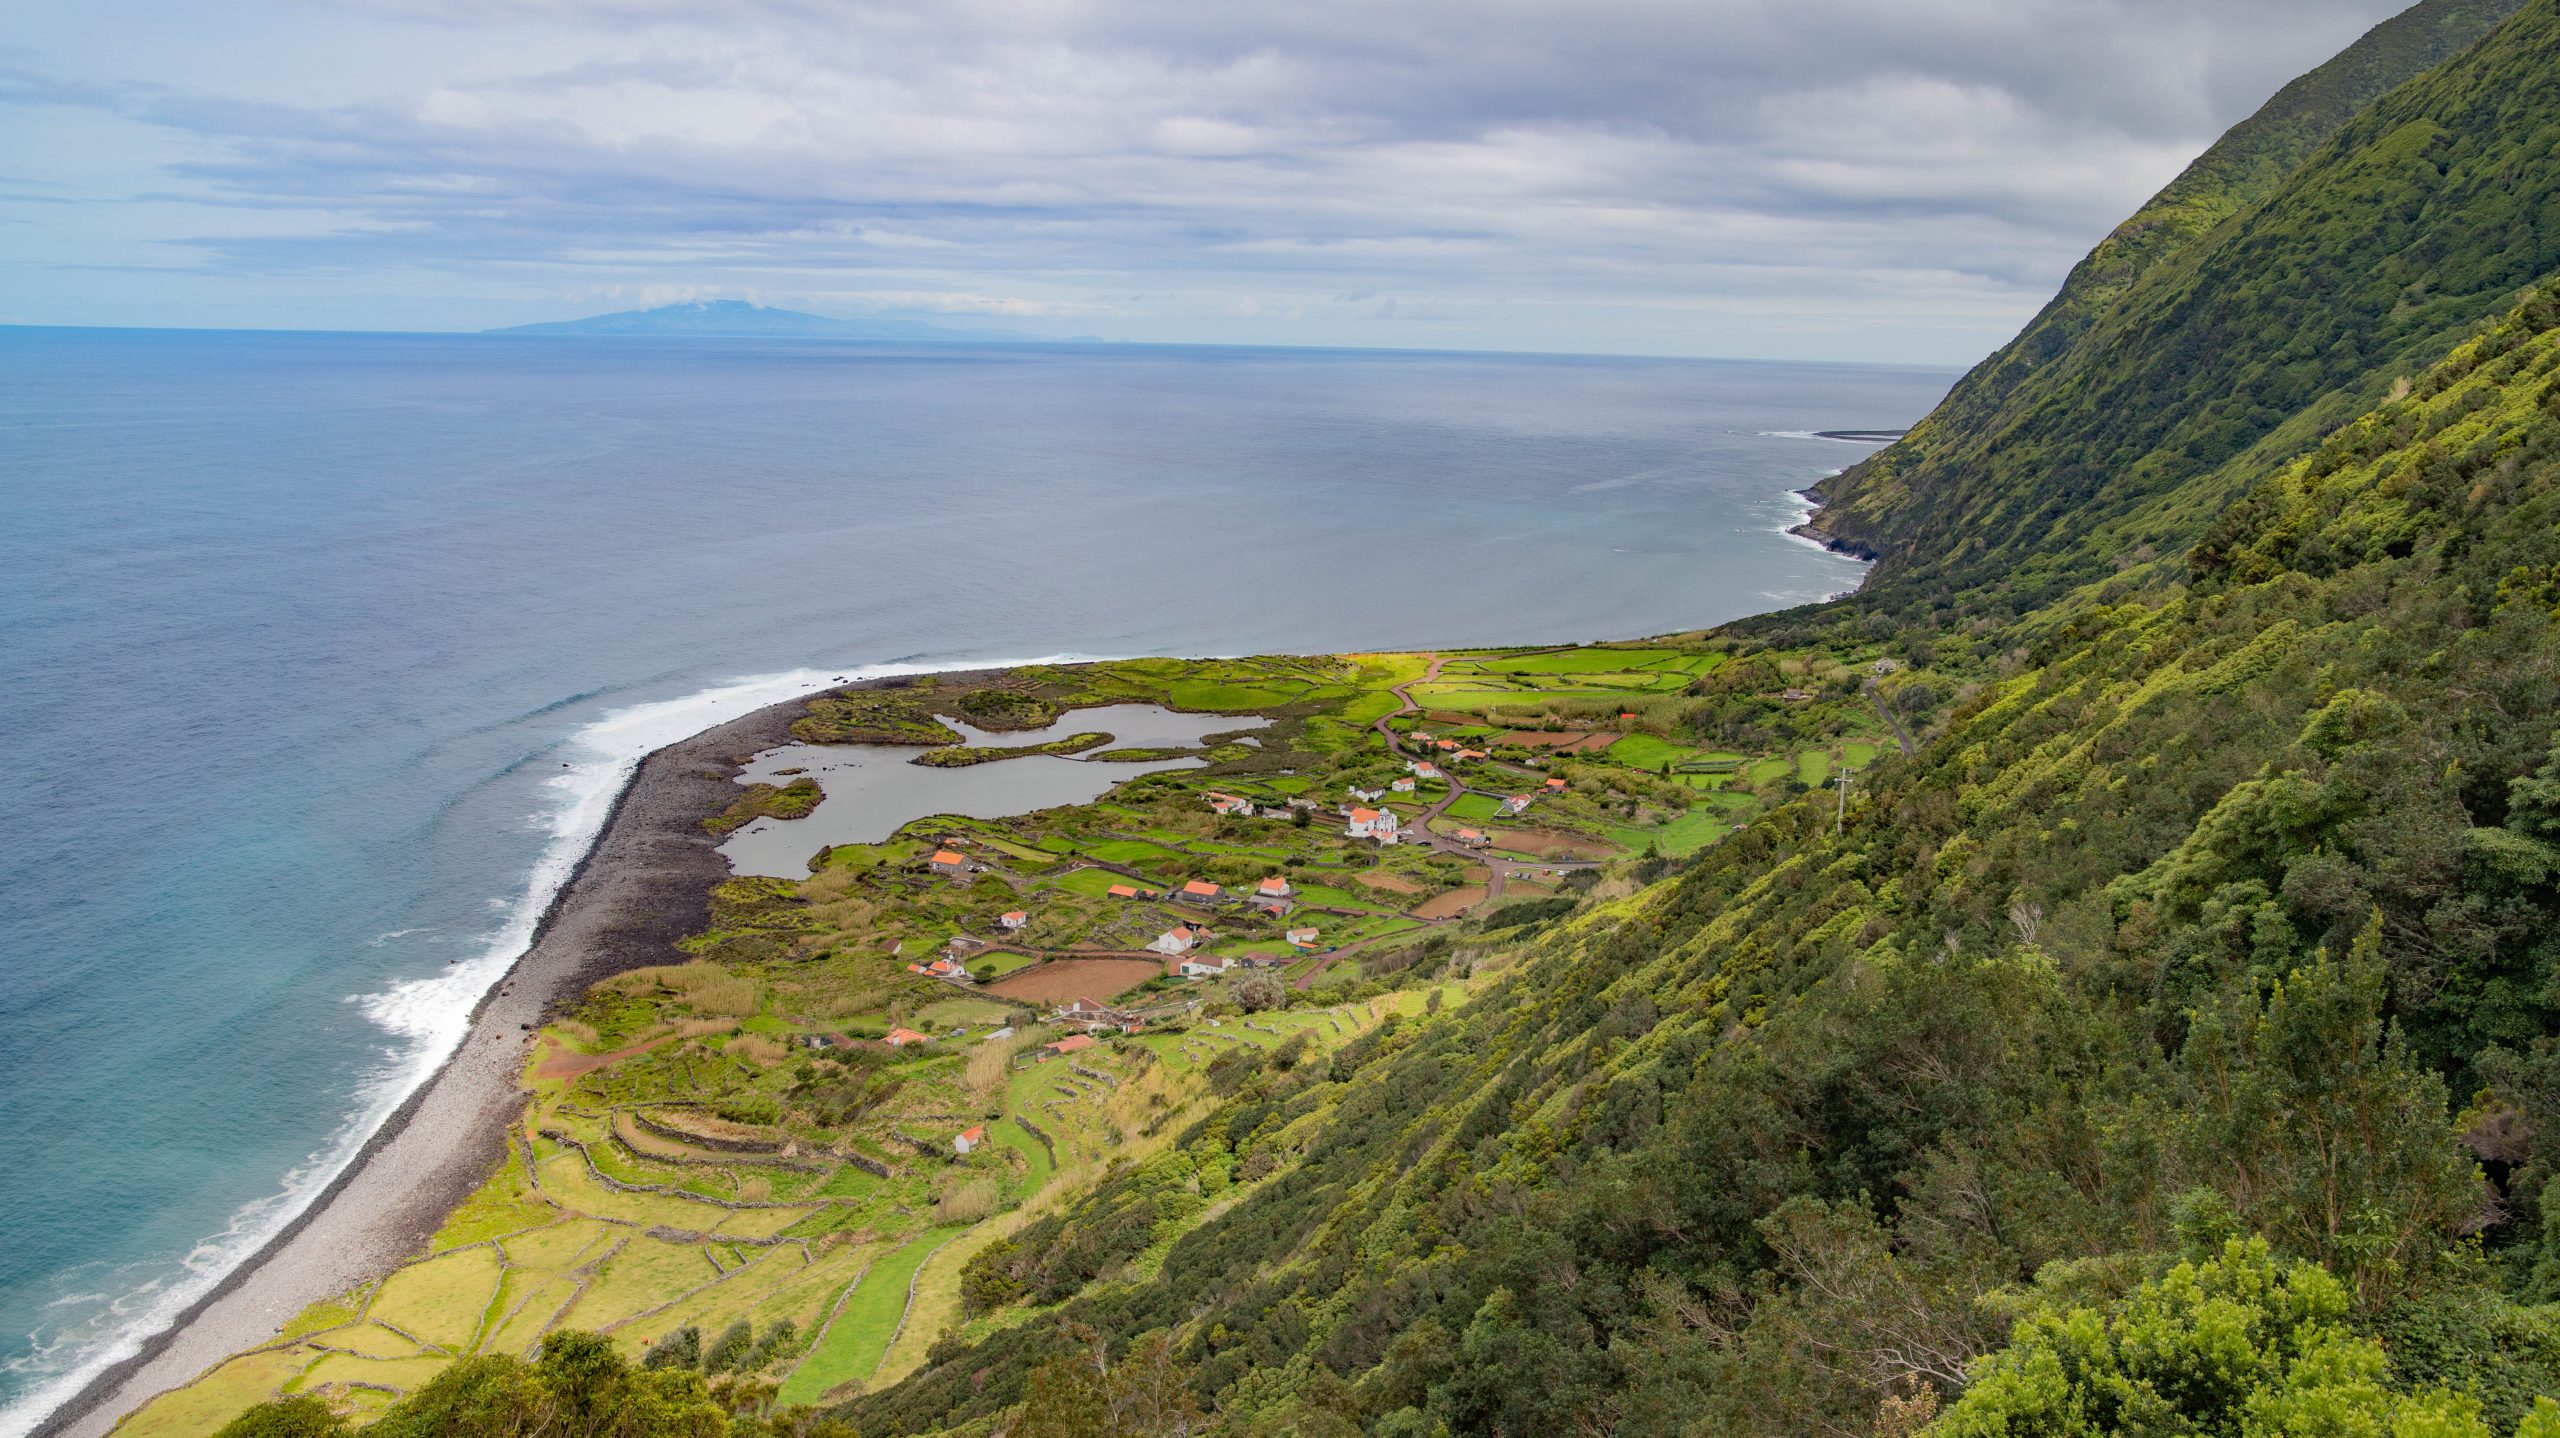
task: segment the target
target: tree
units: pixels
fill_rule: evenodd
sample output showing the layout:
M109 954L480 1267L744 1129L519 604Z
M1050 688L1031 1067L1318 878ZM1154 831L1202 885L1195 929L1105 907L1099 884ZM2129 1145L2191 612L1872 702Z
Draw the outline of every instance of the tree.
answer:
M349 1432L346 1421L320 1397L302 1393L252 1408L216 1432L216 1438L334 1438Z
M2008 1347L1976 1363L1967 1393L1924 1431L1933 1438L2077 1438L2101 1434L2190 1434L2256 1438L2315 1434L2354 1438L2491 1438L2474 1399L2442 1389L2409 1391L2396 1384L2381 1346L2347 1330L2347 1289L2316 1264L2279 1264L2263 1239L2230 1240L2215 1259L2181 1264L2105 1312L2086 1307L2043 1312L2018 1323ZM2560 1409L2545 1399L2517 1429L2518 1438L2544 1438L2560 1430Z
M1191 1392L1189 1371L1174 1357L1169 1335L1160 1331L1140 1337L1121 1361L1113 1364L1099 1335L1080 1327L1073 1334L1084 1349L1051 1362L1028 1376L1022 1412L1010 1428L1009 1438L1186 1438L1203 1426L1203 1415Z
M1248 1013L1261 1012L1278 1007L1285 1001L1286 991L1278 977L1262 970L1240 975L1230 987L1230 996L1240 1010Z

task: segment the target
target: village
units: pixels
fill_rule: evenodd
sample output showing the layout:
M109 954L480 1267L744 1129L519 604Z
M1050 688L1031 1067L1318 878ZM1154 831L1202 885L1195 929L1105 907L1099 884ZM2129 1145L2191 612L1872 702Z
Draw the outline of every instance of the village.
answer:
M940 715L1072 728L1078 710L1141 701L1238 721L1190 750L1111 748L1082 734L1072 763L1150 762L1095 801L994 818L933 814L877 842L820 846L803 878L737 876L712 890L709 922L670 963L610 977L539 1034L522 1079L534 1099L503 1168L450 1219L424 1258L295 1320L277 1344L237 1358L134 1415L131 1438L204 1432L204 1419L290 1387L373 1412L469 1352L523 1351L560 1327L602 1332L640 1359L665 1344L746 1344L785 1402L840 1397L911 1372L941 1335L980 1336L1026 1311L970 1316L959 1297L970 1259L1119 1167L1157 1155L1191 1166L1203 1194L1286 1170L1295 1138L1275 1134L1260 1155L1172 1149L1224 1096L1478 1001L1537 926L1558 923L1622 861L1685 854L1743 828L1769 802L1847 780L1894 739L1873 655L1762 656L1746 675L1721 648L1670 643L1604 648L1024 667L961 692L930 681L811 700L805 743L894 742L920 757L952 753ZM1778 744L1755 755L1682 736L1715 704L1749 714ZM1144 1252L1159 1255L1213 1207L1166 1219ZM972 767L1057 748L972 749Z

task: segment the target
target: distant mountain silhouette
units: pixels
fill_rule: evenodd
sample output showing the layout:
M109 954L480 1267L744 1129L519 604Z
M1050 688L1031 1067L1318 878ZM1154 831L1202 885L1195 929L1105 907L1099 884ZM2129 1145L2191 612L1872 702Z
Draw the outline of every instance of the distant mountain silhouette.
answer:
M496 334L598 336L737 338L817 338L924 341L1039 341L1047 337L1008 331L951 328L908 319L882 318L847 320L767 307L741 300L726 299L688 302L572 320L519 325L488 331Z

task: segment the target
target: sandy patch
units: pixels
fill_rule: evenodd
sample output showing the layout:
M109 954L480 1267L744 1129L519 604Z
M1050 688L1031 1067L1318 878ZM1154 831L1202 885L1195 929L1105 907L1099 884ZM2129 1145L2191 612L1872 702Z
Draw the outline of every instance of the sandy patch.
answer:
M1165 974L1164 965L1154 960L1122 958L1061 959L1040 964L984 986L987 992L1018 1000L1047 1004L1083 999L1102 1003L1117 993Z
M1410 911L1415 918L1429 919L1451 918L1464 914L1485 899L1487 890L1481 885L1473 885L1439 894Z
M1402 894L1418 894L1424 891L1421 886L1409 879L1397 874L1370 871L1355 876L1356 882L1373 889Z
M1606 748L1622 736L1614 733L1586 731L1507 731L1492 736L1494 743L1536 748L1593 750Z

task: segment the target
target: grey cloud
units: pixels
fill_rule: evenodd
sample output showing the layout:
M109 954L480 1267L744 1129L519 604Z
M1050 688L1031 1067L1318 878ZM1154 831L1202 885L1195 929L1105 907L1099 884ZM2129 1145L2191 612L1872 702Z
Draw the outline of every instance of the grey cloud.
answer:
M61 75L34 57L0 70L0 104L108 113L182 141L157 167L164 187L208 212L332 216L263 233L232 223L149 237L194 252L209 282L292 290L295 275L390 269L465 275L539 299L603 285L746 285L771 296L873 294L1123 317L1142 338L1150 315L1226 313L1258 339L1274 324L1399 321L1544 327L1486 342L1588 348L1679 315L1717 316L1718 336L1880 307L1936 328L1937 358L1962 359L2024 315L2087 244L2221 128L2392 8L2388 0L1736 0L1720 4L1331 1L1247 8L1161 0L966 0L911 6L736 0L403 0L340 6L342 21L381 37L368 98L235 92L163 75ZM400 63L402 36L440 37L414 66Z

